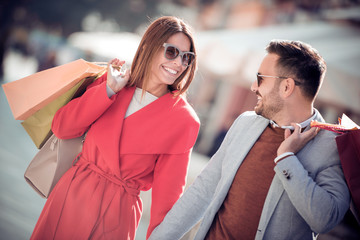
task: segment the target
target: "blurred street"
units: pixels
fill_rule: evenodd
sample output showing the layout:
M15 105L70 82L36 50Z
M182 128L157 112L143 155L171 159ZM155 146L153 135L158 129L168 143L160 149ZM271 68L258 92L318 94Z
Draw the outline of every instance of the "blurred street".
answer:
M19 121L14 120L13 116L2 88L0 91L0 164L2 165L0 169L0 190L2 194L0 196L0 206L1 210L0 219L0 240L25 239L29 239L38 217L45 202L45 200L35 193L32 189L26 182L23 176L28 164L37 151L36 147L21 125ZM5 78L3 83L7 81L7 75Z

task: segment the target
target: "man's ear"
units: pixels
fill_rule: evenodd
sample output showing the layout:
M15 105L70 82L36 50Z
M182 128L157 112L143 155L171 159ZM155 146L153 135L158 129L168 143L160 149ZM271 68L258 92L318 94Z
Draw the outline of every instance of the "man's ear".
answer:
M287 97L291 96L294 91L295 87L295 82L292 78L288 78L282 81L282 94L284 98L289 98Z

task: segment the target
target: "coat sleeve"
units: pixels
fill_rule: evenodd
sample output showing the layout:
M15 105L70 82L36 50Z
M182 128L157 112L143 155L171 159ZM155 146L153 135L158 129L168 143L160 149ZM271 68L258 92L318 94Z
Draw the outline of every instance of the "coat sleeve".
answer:
M344 177L340 163L339 157L335 143L334 137L326 137L313 146L316 150L308 148L308 152L312 152L311 157L314 164L321 164L322 166L315 176L305 168L300 159L296 156L289 157L278 163L275 169L276 174L278 175L290 200L296 209L315 233L323 233L327 232L337 225L343 218L349 207L350 195Z
M159 226L154 229L149 239L152 240L158 240L179 239L201 220L209 206L210 203L214 195L221 177L222 167L223 160L226 154L228 146L236 133L233 128L234 124L233 124L216 154L212 157L207 165L193 183L186 191L167 214Z
M154 171L154 177L152 187L152 193L151 214L149 226L147 234L147 239L151 233L156 226L160 223L176 201L179 199L183 192L185 187L188 165L191 153L191 150L187 152L182 154L164 154L160 155L156 163Z
M115 95L110 98L107 96L106 89L106 74L98 79L88 87L85 93L80 97L74 99L64 106L57 111L52 122L52 131L58 138L62 139L66 139L78 137L82 135L87 131L91 124L103 114L113 102L115 98Z

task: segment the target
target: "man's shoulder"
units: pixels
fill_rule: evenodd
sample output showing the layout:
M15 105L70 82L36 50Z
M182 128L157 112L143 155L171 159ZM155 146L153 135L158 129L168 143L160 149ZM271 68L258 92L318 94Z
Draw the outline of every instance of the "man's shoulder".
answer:
M321 129L319 133L317 135L319 138L324 139L330 140L331 139L336 139L334 138L340 134L327 130Z
M244 117L253 117L260 116L256 114L255 111L246 111L239 116Z
M251 136L252 135L259 130L260 132L258 133L261 133L264 128L268 125L269 121L269 120L259 115L258 115L253 111L246 111L236 118L228 132L236 132L236 134L240 134L238 133L244 134L247 132L251 132Z
M242 124L248 123L249 124L256 124L258 122L269 121L269 120L257 114L253 111L247 111L238 116L234 123L237 124L241 123Z
M332 148L337 145L336 144L335 139L339 134L328 130L321 129L317 135L314 139L314 141L315 143L323 145L324 149L327 144L328 146L328 147ZM325 122L325 121L318 110L316 108L315 111L316 115L315 120L319 122Z
M335 133L327 130L322 130L324 129L320 130L316 137L314 139L314 144L313 142L314 147L316 147L318 151L321 151L334 154L337 154L337 150L336 141L335 139L338 134Z
M335 138L338 135L334 133L327 130L320 130L316 137L305 146L303 150L299 156L299 158L303 159L302 161L304 165L308 165L314 168L323 169L332 166L340 164L340 161L337 149ZM306 157L300 157L306 155ZM313 159L316 158L316 161ZM304 162L308 162L307 164Z

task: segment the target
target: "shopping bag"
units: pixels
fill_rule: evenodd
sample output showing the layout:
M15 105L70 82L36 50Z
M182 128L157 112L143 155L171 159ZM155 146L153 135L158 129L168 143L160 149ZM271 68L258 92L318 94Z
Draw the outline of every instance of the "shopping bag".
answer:
M356 130L349 131L340 135L335 138L340 158L341 163L346 181L349 188L354 206L358 215L360 212L360 129Z
M84 60L80 59L69 63L40 72L10 83L4 84L3 88L13 113L15 119L26 120L21 123L35 144L37 148L41 148L42 146L51 135L51 125L53 117L58 109L68 103L70 100L83 94L87 86L103 73L107 69L103 66L87 62Z
M16 120L25 120L33 114L63 94L68 91L84 78L92 76L96 76L100 72L104 70L104 67L88 62L82 59L81 59L56 67L52 68L36 73L24 78L8 83L2 85L6 96L13 114Z
M51 130L51 126L53 118L58 109L65 105L72 99L82 95L85 91L87 86L95 80L98 75L94 76L83 79L72 88L32 115L22 122L21 123L39 150L47 140L52 134Z
M311 127L316 127L335 132L340 134L335 137L338 152L345 179L351 195L352 200L351 201L350 209L360 225L360 127L348 117L344 113L340 119L339 117L339 124L331 124L325 123L311 122Z
M63 175L72 165L76 160L80 152L81 152L85 135L81 137L70 139L62 140L64 139L58 139L53 133L51 136L31 161L24 174L24 177L27 182L40 196L47 198L56 184Z

